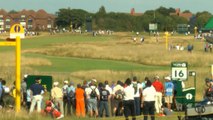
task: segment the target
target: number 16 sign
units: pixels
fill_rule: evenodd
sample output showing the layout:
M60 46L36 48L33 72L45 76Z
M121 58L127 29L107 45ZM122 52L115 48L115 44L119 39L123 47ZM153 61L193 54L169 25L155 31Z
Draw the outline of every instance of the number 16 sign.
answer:
M187 62L173 62L171 63L172 71L172 80L187 80L188 74L188 66Z

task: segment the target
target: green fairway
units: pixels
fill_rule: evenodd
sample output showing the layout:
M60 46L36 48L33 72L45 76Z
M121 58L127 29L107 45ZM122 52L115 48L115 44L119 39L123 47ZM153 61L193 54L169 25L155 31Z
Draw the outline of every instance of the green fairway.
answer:
M100 36L94 37L91 35L90 34L86 35L78 35L62 34L64 35L59 34L57 35L40 36L33 38L26 38L21 40L21 42L22 50L36 48L43 48L51 46L53 44L67 43L78 42L78 43L85 42L94 42L101 41L101 42L110 40L115 36ZM1 51L10 51L14 49L14 47L2 47L1 45L0 50ZM2 39L1 41L3 41Z
M35 57L37 58L41 57L50 60L52 64L51 66L31 66L35 69L42 72L72 72L76 71L95 70L106 70L125 71L139 71L156 70L166 70L170 69L168 67L160 66L151 66L143 65L135 63L118 61L108 60L91 59L83 58L64 57L50 56L41 55L37 54L28 54L24 56L31 57Z

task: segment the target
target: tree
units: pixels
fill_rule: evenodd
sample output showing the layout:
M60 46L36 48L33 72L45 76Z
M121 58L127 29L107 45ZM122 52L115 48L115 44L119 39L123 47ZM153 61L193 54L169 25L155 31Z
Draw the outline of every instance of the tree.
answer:
M99 8L99 12L98 10L97 14L104 15L106 14L106 11L104 6L102 6Z
M200 29L201 28L203 28L208 21L212 16L212 14L206 11L202 11L204 12L198 12L196 15L196 19L197 17L195 25Z
M7 13L12 14L18 13L18 11L14 10L12 10Z
M63 27L70 27L71 24L75 29L83 25L85 21L86 17L86 16L90 16L89 13L83 10L79 9L73 9L67 8L69 9L59 9L58 13L57 11L56 14L57 18L56 19L56 25Z

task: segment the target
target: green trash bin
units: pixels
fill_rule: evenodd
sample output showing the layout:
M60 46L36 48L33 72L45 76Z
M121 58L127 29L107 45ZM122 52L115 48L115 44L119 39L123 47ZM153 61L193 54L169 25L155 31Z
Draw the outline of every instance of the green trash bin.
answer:
M195 101L195 88L193 87L189 87L191 88L183 89L183 91L184 103L186 104L190 104L194 105Z

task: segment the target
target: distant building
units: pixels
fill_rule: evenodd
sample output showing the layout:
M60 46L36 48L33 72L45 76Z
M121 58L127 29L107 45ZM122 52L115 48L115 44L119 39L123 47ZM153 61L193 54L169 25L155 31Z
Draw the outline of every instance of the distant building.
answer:
M136 13L134 8L132 8L130 12L130 15L135 16L140 16L144 14L142 13Z
M9 13L2 9L0 9L0 30L4 30L9 31L12 25L17 23L22 25L22 26L28 30L45 30L52 29L54 25L55 16L51 14L49 14L45 11L41 9L36 12L32 10L25 10L25 9L16 13Z
M175 15L186 18L189 22L190 18L194 15L190 12L184 13L181 12L180 8L177 8L175 12L176 13L170 13L171 17L173 15Z

